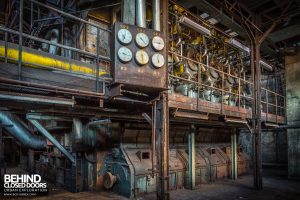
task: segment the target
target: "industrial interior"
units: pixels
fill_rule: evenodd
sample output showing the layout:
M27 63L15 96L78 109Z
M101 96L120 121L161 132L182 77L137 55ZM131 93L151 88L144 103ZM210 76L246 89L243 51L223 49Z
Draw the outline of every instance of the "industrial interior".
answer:
M1 183L5 174L39 174L48 185L48 195L36 199L153 199L298 199L300 195L300 52L300 0L200 0L0 0L0 157Z

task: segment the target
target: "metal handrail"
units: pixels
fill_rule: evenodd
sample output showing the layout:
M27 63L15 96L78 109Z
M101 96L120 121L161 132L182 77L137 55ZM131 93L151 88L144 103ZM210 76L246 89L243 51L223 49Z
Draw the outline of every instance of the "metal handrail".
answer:
M222 88L219 88L205 84L199 81L200 76L199 78L198 76L198 81L191 80L177 76L174 75L169 73L169 77L179 79L183 81L191 83L196 85L196 89L202 86L216 90L220 92L221 92L221 99L222 103L221 104L221 109L223 113L223 98L224 94L228 94L239 97L238 98L238 106L240 109L240 99L248 99L252 100L254 98L251 96L245 96L241 94L241 89L240 91L241 83L242 82L247 83L251 85L251 86L255 85L252 82L248 81L234 75L222 71L195 60L192 59L181 55L175 52L171 51L169 51L169 53L177 56L185 60L188 60L197 64L198 64L198 71L200 71L199 67L200 65L204 66L209 69L212 69L216 71L221 74L222 78ZM261 101L262 104L266 104L267 106L267 113L268 115L268 110L270 106L274 106L276 110L276 116L278 113L278 109L285 109L285 97L273 91L269 90L265 88L260 88L265 91L266 91L266 93L267 101ZM224 75L237 79L239 84L238 85L238 93L232 92L230 92L223 88L224 86L223 81L224 83ZM275 104L271 103L270 102L268 98L269 93L275 95ZM283 99L283 106L279 105L277 98L279 97ZM252 91L253 93L253 88ZM277 116L276 119L277 121Z
M87 55L92 57L97 58L97 54L96 54L89 52L76 48L60 44L61 43L55 43L48 40L47 40L33 36L30 35L25 33L22 33L21 35L26 38L37 41L38 42L46 43L47 44L52 45L65 49L73 51L79 53ZM18 35L20 34L19 32L12 29L7 28L0 25L0 31L6 32L9 33ZM108 57L99 55L99 59L101 59L105 61L110 61L112 60ZM7 42L6 40L5 42Z
M111 30L104 28L99 25L95 23L90 22L83 19L75 16L71 14L65 12L61 10L48 5L46 5L35 0L29 0L31 3L31 9L33 9L33 4L35 4L39 6L56 12L61 14L61 15L83 23L84 23L85 26L87 24L92 26L96 28L97 30L97 43L96 45L97 53L95 54L89 52L83 51L79 49L68 46L62 44L56 43L23 33L23 18L24 4L24 0L20 0L19 3L19 11L20 15L19 20L19 30L18 32L11 29L1 26L0 28L5 34L5 62L7 62L7 33L15 34L19 36L19 42L18 46L19 50L18 55L19 53L18 60L18 68L19 80L21 80L22 64L23 41L23 37L33 40L52 45L75 52L79 53L93 57L96 61L96 80L95 85L97 93L99 89L99 61L101 60L107 62L111 61L109 57L99 55L99 31L100 29L107 32L111 32ZM31 22L33 19L33 13L31 10ZM32 29L32 25L31 23L31 27Z

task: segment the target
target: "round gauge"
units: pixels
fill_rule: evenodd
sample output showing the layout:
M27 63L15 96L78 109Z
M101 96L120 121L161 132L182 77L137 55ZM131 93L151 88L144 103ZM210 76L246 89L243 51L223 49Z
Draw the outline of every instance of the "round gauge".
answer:
M132 53L130 49L126 47L121 47L118 51L118 56L120 60L120 61L125 63L131 61L132 57Z
M155 49L153 50L160 51L164 48L165 43L164 45L164 41L162 37L158 36L154 36L152 40L152 47Z
M160 68L164 65L165 61L165 60L162 54L157 53L153 55L151 60L154 67L156 68Z
M149 61L149 57L147 53L143 50L138 50L135 55L135 58L138 64L140 65L144 65L148 63Z
M143 33L138 33L135 38L136 43L138 47L143 48L147 47L149 43L149 39L147 35Z
M120 29L118 32L117 37L118 35L118 39L120 42L121 43L125 45L130 43L132 40L132 36L129 30L125 29Z

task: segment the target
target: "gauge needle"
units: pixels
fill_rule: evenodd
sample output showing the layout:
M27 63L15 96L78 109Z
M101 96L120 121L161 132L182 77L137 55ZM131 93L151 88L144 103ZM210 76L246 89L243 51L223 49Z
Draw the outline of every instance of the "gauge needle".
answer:
M157 60L159 64L159 59L157 55Z
M127 56L131 56L123 52L122 54Z
M144 44L146 44L146 43L142 37L139 38L143 41Z
M143 54L141 54L142 62L143 63L144 58Z

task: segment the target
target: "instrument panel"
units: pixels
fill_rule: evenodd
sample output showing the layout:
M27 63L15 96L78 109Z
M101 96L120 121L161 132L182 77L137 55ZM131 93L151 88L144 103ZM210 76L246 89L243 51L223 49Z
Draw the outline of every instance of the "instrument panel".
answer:
M166 60L165 41L162 33L151 29L147 29L131 25L125 24L121 22L116 22L113 31L114 44L112 50L113 59L112 68L113 84L122 84L127 88L131 88L138 91L145 92L152 90L160 91L167 88L166 77Z

